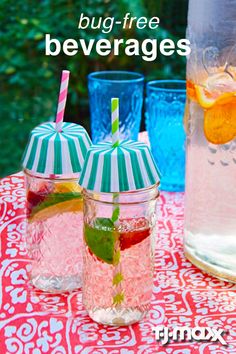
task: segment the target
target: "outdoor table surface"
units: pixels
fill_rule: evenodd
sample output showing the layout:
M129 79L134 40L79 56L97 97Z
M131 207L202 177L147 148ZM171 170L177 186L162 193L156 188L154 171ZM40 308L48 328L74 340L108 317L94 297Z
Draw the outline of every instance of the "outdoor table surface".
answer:
M1 242L0 317L0 354L11 353L35 354L44 353L117 353L128 354L143 353L147 354L154 353L236 353L236 331L231 329L236 326L236 286L216 279L203 273L186 260L183 253L183 216L184 210L183 203L184 193L175 193L161 192L157 210L158 214L155 261L154 288L150 316L138 324L126 327L113 327L103 326L91 321L81 303L81 290L70 294L58 295L51 295L36 290L28 284L26 267L28 262L23 240L26 226L25 213L25 195L23 174L19 173L5 178L0 181L0 220ZM164 324L170 328L175 325L190 326L218 327L230 330L226 338L229 346L225 347L218 343L206 342L177 342L162 346L155 342L152 326Z

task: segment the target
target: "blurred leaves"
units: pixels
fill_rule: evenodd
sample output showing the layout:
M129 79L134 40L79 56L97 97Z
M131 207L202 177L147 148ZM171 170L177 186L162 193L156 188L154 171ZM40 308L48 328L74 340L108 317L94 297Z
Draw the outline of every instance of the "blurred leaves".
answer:
M61 70L66 68L71 71L69 94L66 111L66 120L82 123L89 130L89 119L87 89L87 76L89 72L97 70L132 70L141 72L146 75L146 79L176 78L185 77L185 63L182 57L164 57L159 55L155 62L145 62L139 57L126 57L124 54L118 57L111 55L107 57L99 57L94 50L91 56L85 58L80 50L76 56L68 57L62 53L57 56L45 56L45 34L50 33L52 38L56 38L62 42L68 38L78 39L83 38L87 40L92 39L107 38L111 41L115 38L136 38L141 41L147 38L172 38L176 41L180 38L185 37L185 29L187 5L187 0L177 0L173 1L165 0L121 0L117 1L107 0L82 0L78 1L68 0L48 0L34 1L32 6L32 0L0 0L0 108L1 118L0 141L0 176L10 174L21 168L20 163L22 154L30 131L33 127L41 122L54 119L55 117ZM161 17L161 26L156 30L119 29L116 25L112 33L105 34L98 30L78 30L79 17L82 12L88 16L113 16L117 19L122 19L127 11L133 16Z

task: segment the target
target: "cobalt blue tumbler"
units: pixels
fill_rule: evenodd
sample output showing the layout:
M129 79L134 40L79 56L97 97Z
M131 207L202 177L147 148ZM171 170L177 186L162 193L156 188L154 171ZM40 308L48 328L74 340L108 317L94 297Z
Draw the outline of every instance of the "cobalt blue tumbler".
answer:
M183 125L183 121L186 96L186 82L181 80L159 80L148 82L147 87L146 112L146 125L153 154L161 174L161 182L160 189L168 191L184 191L185 183L185 133Z
M110 106L111 98L118 97L120 104L119 114L120 128L120 139L128 139L137 140L140 127L142 112L143 99L144 77L140 73L121 71L101 71L89 74L88 78L89 100L90 107L91 129L93 143L97 143L103 141L111 140L111 129Z

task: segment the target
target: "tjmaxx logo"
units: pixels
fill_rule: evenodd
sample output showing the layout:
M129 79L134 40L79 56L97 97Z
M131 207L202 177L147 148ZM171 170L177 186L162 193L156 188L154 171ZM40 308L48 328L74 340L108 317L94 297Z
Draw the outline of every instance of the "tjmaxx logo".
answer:
M180 327L176 327L171 331L168 327L162 326L157 326L152 328L152 330L155 334L156 341L160 341L162 345L166 345L170 340L177 341L193 341L191 340L200 341L209 341L214 342L219 341L223 345L227 345L227 343L224 339L223 336L225 332L223 329L219 329L206 327L195 327L191 328L186 326Z

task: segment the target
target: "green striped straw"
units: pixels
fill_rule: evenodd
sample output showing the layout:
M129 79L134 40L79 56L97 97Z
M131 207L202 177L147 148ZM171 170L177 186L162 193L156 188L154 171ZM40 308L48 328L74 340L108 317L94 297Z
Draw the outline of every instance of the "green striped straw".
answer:
M122 289L121 283L123 279L123 276L121 272L120 255L120 242L118 237L115 243L115 256L114 254L115 264L114 263L115 268L113 274L113 285L115 288L113 299L113 305L119 308L124 299L124 295ZM112 124L112 147L116 149L119 145L119 98L112 98L111 102ZM113 193L113 207L112 220L115 226L118 227L118 222L120 214L119 201L119 193Z
M119 98L112 98L111 101L112 129L112 147L115 148L119 146ZM114 193L113 196L113 203L115 204L113 209L112 220L114 223L118 221L119 217L120 209L119 211L119 206L117 206L118 201L119 193Z

